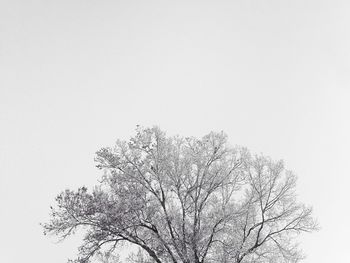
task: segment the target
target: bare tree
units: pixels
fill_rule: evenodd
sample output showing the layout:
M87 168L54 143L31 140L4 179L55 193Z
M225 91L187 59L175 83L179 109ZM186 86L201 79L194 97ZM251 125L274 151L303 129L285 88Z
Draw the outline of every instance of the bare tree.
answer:
M168 137L158 127L146 129L138 128L136 136L128 141L118 141L113 148L103 148L96 153L97 167L105 171L100 184L90 193L84 186L76 191L66 190L56 197L57 207L51 209L51 221L43 225L45 232L56 235L63 239L75 232L76 228L83 228L86 233L82 244L79 249L79 257L74 262L89 262L95 254L103 250L112 253L122 242L136 245L147 255L149 260L159 263L190 263L221 262L225 263L254 262L298 262L301 258L301 253L296 246L295 237L302 232L309 232L316 229L316 224L311 215L311 208L297 202L295 194L296 178L293 173L285 169L282 161L275 161L263 156L253 156L244 148L228 146L226 134L213 132L200 139L176 137Z

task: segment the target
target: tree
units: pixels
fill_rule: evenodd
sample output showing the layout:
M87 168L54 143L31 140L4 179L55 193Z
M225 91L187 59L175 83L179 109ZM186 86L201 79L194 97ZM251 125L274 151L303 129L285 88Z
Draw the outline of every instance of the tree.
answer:
M286 170L282 161L274 161L262 155L251 155L246 148L238 147L230 147L225 134L212 132L200 139L178 137L169 137L157 127L143 129L138 126L136 134L129 142L118 140L114 148L103 148L97 152L95 160L98 168L104 172L101 182L90 193L84 186L76 191L66 190L56 197L57 205L51 210L50 222L43 224L44 232L56 235L63 239L74 233L76 229L81 228L85 231L85 236L79 250L79 257L74 262L89 262L96 254L105 251L108 255L118 249L119 244L132 244L138 246L144 253L138 256L139 262L174 263L193 263L286 262L298 262L302 257L294 237L303 232L311 232L317 228L311 208L296 201L296 176L290 171Z

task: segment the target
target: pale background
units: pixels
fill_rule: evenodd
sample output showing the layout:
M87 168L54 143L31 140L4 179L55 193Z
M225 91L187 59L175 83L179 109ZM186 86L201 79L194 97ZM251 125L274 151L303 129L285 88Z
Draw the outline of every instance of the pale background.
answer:
M75 255L78 240L72 239L57 245L54 239L43 236L39 223L47 220L50 205L54 204L54 197L62 190L96 183L101 174L94 166L94 152L103 146L111 146L117 138L127 139L132 135L137 124L148 126L157 124L170 135L201 136L213 130L227 132L231 143L246 146L254 152L268 155L275 159L283 158L288 167L298 174L299 200L314 206L314 212L322 229L317 233L305 236L301 241L307 257L304 263L337 262L350 262L349 250L350 222L349 200L350 100L350 1L295 1L268 0L252 1L243 0L221 1L124 1L80 0L58 1L0 0L0 263L60 263Z

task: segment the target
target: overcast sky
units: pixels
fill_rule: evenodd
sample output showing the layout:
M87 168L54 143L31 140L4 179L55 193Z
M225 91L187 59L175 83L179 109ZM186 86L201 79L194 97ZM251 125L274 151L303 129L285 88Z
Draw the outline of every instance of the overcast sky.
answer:
M43 236L39 223L47 220L50 205L54 204L54 197L65 188L94 185L101 176L93 161L95 151L104 146L111 146L117 138L126 139L133 135L137 124L145 126L158 125L170 135L201 136L213 130L226 132L231 143L248 147L253 152L266 154L275 159L284 159L287 167L297 173L299 200L314 206L314 213L322 229L317 233L304 236L302 246L307 256L305 263L336 262L349 262L350 210L349 201L350 95L350 1L293 0L169 1L124 1L80 0L58 1L0 0L0 262L7 263L60 263L76 254L77 239L57 244L55 239Z

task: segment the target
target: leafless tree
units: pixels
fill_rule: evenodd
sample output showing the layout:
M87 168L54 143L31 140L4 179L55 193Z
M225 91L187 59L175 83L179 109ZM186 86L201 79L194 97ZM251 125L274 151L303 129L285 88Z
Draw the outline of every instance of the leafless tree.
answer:
M296 176L291 172L285 169L282 161L276 162L265 156L252 156L245 148L229 146L226 134L213 132L200 139L192 138L168 137L157 127L146 129L138 128L136 135L128 142L119 140L113 148L103 148L96 153L97 167L105 171L100 184L90 193L84 186L76 191L67 190L58 195L56 208L52 208L50 222L43 224L45 233L57 235L63 239L75 232L76 228L82 228L85 232L83 243L79 249L79 257L74 262L89 262L95 254L101 251L112 253L118 249L119 244L126 243L137 245L151 261L159 263L186 263L297 262L302 258L297 246L295 237L302 232L310 232L316 229L316 224L311 215L311 208L297 202L295 194Z

